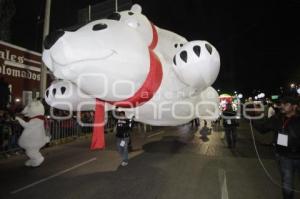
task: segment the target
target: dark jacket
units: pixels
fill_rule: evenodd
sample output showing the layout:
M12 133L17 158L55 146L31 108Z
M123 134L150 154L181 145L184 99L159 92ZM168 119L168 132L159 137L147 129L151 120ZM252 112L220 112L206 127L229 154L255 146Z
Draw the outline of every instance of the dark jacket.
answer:
M271 118L259 121L253 121L253 125L255 129L256 129L261 133L273 132L274 134L273 141L273 145L275 149L275 152L280 155L285 157L299 159L300 157L300 116L298 115L294 116L290 118L289 119L280 114L277 114L272 117ZM288 134L288 146L282 146L277 144L278 137L278 133L283 131L282 130L284 126L284 134Z
M130 135L130 129L131 131L130 125L130 121L127 119L118 119L117 124L117 130L116 137L121 138L128 138Z
M239 126L239 124L236 118L236 113L235 111L231 111L227 110L223 112L223 127L226 128L237 128L235 127Z

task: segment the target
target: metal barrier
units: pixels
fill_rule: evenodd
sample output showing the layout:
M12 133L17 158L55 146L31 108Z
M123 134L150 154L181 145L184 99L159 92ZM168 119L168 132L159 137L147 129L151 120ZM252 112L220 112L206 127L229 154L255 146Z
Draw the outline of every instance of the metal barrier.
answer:
M79 137L86 136L90 136L93 130L92 123L93 125L93 114L90 114L91 118L80 118L84 121L80 121L86 125L80 126L75 117L65 120L55 120L51 118L47 117L45 120L45 125L46 135L51 136L51 139L49 145L53 145L67 142L71 141ZM0 121L0 155L8 156L11 154L20 153L18 152L23 151L18 145L18 140L22 133L23 129L17 121L9 120L11 121ZM112 132L116 122L111 113L112 112L108 112L106 116L105 133Z
M0 153L14 152L18 150L19 150L18 141L19 138L22 132L22 128L17 121L2 121L0 124Z
M48 119L45 121L45 125L46 135L51 136L51 139L50 144L61 142L65 142L67 138L75 138L80 136L83 134L82 127L77 123L76 118L71 118L73 119L63 120L58 120ZM89 132L85 131L85 135L86 134Z
M45 125L46 135L51 136L50 143L46 145L49 146L72 141L79 137L86 137L90 136L93 130L92 124L94 120L93 116L93 112L89 112L87 117L81 117L81 122L78 123L77 119L75 116L70 119L62 120L57 120L47 117L46 117L45 121ZM18 140L22 133L23 129L17 121L13 120L6 120L8 121L0 120L0 156L8 157L11 155L18 154L24 151L18 145ZM113 116L112 111L106 113L105 133L109 133L113 132L117 120ZM135 126L139 129L140 132L146 132L152 130L152 126L144 124L137 122ZM82 126L78 124L80 123L87 124Z

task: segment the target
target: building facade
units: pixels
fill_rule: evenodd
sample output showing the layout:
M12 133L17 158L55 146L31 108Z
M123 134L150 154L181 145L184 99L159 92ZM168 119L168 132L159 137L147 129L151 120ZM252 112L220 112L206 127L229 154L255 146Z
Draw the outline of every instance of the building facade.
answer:
M19 103L25 105L31 100L40 96L39 90L40 84L40 79L41 65L42 63L41 58L41 54L3 41L0 41L0 78L9 84L10 94L11 92L10 101L11 104Z

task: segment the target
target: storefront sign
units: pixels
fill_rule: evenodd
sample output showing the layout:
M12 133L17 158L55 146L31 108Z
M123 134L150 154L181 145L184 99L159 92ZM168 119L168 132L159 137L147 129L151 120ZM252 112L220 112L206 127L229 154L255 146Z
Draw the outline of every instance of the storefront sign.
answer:
M36 52L7 43L2 41L0 41L0 76L6 76L16 78L28 79L29 80L40 81L41 61L41 54Z

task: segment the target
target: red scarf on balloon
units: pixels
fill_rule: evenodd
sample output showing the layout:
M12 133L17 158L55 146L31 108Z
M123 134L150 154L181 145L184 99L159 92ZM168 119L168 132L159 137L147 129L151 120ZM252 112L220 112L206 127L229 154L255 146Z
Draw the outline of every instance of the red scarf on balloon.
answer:
M154 52L153 50L156 46L158 41L158 35L155 26L151 23L152 28L153 38L151 43L149 47L150 65L150 69L146 79L143 84L133 96L127 99L122 101L112 102L106 102L116 106L125 108L134 107L138 106L150 100L153 96L160 86L162 79L163 74L161 62ZM104 134L105 120L105 102L98 99L97 98L96 103L94 119L94 125L92 137L91 149L105 149L105 138Z

